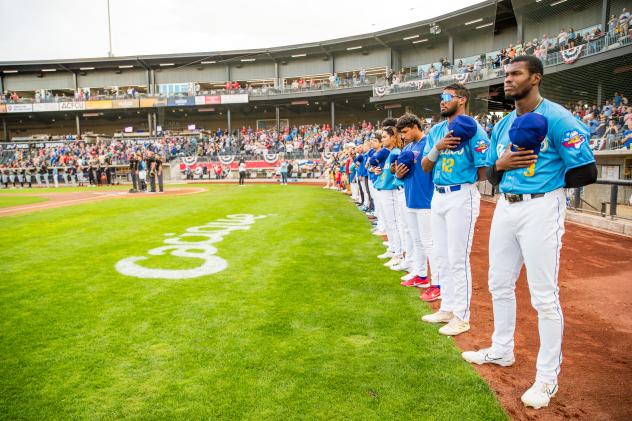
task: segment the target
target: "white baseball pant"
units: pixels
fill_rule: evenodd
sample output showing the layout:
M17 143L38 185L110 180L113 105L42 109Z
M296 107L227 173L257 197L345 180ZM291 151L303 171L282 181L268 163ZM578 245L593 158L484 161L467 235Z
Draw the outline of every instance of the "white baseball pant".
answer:
M475 224L480 212L480 192L475 184L461 184L460 190L443 193L435 192L431 204L432 233L434 244L434 251L436 271L433 275L439 278L435 280L441 287L441 294L442 300L440 310L454 313L458 319L469 322L472 285L472 279L470 261L470 255L473 239Z
M434 271L433 245L432 230L431 213L431 209L422 209L406 208L405 214L408 230L412 238L413 244L413 264L410 271L416 275L424 277L428 276L428 262L430 262L430 266ZM436 281L438 277L433 276L432 285L437 285Z
M397 190L377 190L377 194L379 197L379 201L382 211L389 244L389 250L393 252L396 256L402 256L403 253L401 237L400 233L402 221L400 219L400 213L398 207L397 196Z
M532 305L538 314L538 325L540 345L536 366L536 380L551 384L556 384L562 360L563 317L559 298L558 277L560 253L564 231L564 220L566 211L564 189L557 189L541 197L514 203L507 202L502 195L496 206L492 222L489 243L489 289L493 299L494 329L492 340L492 354L500 356L513 355L516 308L515 285L523 264L526 266L527 277Z

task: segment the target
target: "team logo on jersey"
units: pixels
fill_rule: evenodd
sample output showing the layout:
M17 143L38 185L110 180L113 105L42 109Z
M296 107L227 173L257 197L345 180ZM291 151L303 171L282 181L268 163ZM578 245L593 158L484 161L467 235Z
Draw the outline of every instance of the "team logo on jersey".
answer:
M564 137L562 143L563 146L567 148L572 148L579 149L582 144L586 141L586 137L582 134L581 134L576 130L569 130L564 133Z
M484 153L486 152L488 148L488 144L484 140L480 140L477 144L474 149L475 151L480 153Z

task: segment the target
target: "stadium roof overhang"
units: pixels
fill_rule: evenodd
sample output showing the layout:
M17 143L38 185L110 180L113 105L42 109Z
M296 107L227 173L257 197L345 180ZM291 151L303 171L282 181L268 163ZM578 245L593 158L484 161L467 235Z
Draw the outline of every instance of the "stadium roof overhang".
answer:
M458 36L468 31L476 31L476 25L465 26L465 22L481 20L491 30L501 22L514 19L510 0L486 0L479 3L457 11L430 19L375 32L342 38L316 42L259 49L171 54L53 60L10 61L0 62L0 71L16 70L20 73L39 73L45 68L73 72L99 70L144 69L177 68L181 67L239 63L246 61L284 62L305 57L319 57L326 61L334 54L348 52L367 54L374 48L391 48L396 49L411 48L421 41L423 45L431 46L433 42L445 39L450 35Z

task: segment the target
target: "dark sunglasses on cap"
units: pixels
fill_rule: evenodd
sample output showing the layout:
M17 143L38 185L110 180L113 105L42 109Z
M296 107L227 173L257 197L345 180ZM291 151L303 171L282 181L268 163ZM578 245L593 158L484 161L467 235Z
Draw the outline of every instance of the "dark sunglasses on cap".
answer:
M448 102L452 101L455 97L460 98L461 98L461 96L455 95L448 93L442 93L440 96L441 103L442 102Z

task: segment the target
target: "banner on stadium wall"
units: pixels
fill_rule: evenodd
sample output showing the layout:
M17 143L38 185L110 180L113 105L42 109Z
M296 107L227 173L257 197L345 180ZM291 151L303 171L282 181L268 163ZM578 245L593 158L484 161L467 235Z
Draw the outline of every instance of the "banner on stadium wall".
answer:
M0 113L5 113L7 112L6 107L4 104L0 104Z
M231 95L221 95L221 104L229 104L244 103L248 103L249 101L248 94L235 94Z
M217 95L213 96L196 96L195 99L195 105L220 104L221 104L221 96Z
M86 109L86 103L82 101L78 101L80 102L63 102L58 104L60 112L61 111L74 111L76 110L81 111Z
M85 109L87 110L104 109L111 109L113 105L111 100L95 100L93 101L87 101L85 105Z
M165 98L141 98L140 101L140 106L141 108L150 107L162 107L167 106L167 99Z
M60 110L59 103L36 103L34 104L33 105L33 111L36 112L59 111Z
M167 106L191 106L195 105L195 97L181 97L179 98L168 98L167 102Z
M582 50L584 45L583 44L566 50L561 51L561 55L563 60L565 64L571 64L578 60L580 58Z
M113 100L112 103L112 108L138 108L139 106L139 100L137 99L124 99L120 100Z
M3 143L4 150L12 150L29 149L29 144L27 143L6 143L8 144Z
M8 104L6 105L7 109L7 112L10 113L33 112L33 108L32 104Z

